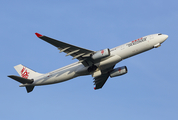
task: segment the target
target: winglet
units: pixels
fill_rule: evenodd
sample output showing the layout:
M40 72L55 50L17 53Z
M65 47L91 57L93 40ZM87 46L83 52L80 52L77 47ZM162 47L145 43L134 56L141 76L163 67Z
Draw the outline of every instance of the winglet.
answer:
M40 37L44 35L38 34L40 33L35 33L37 37Z

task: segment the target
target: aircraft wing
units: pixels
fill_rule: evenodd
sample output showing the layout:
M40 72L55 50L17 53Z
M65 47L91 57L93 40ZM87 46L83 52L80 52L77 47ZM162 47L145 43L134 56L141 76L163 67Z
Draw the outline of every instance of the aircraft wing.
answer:
M99 89L103 87L103 86L107 80L109 76L109 73L105 74L104 74L100 76L94 78L94 85L96 85L94 89L97 90L95 89Z
M59 49L61 54L61 52L65 52L67 55L65 56L69 56L69 55L73 57L73 59L77 59L81 62L85 61L86 59L90 57L90 54L94 53L94 51L86 49L79 47L63 42L56 40L46 36L44 36L38 33L35 33L37 37L38 37L43 40L53 45Z
M111 66L111 67L104 70L102 70L103 74L97 77L95 77L93 82L94 82L95 87L94 88L95 90L98 89L102 88L105 83L107 80L110 74L109 74L111 70L116 66L114 65L115 66Z

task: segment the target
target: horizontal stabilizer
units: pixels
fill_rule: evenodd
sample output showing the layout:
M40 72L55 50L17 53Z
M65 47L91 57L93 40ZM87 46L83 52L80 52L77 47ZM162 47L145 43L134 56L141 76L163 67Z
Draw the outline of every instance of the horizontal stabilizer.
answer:
M32 90L33 92L34 87L35 86L26 86L27 93L31 92Z
M17 76L13 75L11 75L7 76L23 84L28 83L30 84L34 82L34 80L32 79L28 79Z

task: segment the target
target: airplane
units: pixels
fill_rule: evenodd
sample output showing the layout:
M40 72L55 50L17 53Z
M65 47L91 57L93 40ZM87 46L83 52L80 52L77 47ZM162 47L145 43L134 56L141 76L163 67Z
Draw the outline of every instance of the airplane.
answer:
M108 77L114 77L123 75L127 73L128 71L126 66L125 66L114 68L116 64L125 59L141 53L147 51L151 49L160 47L163 42L168 38L168 35L159 33L157 34L153 34L145 36L127 43L113 48L111 49L107 48L102 50L96 51L90 50L72 45L61 41L56 40L38 33L35 33L37 37L51 44L56 47L60 50L60 54L62 52L66 53L66 56L70 56L74 57L71 59L78 59L78 61L72 64L66 66L45 74L42 74L34 71L20 64L14 67L20 76L21 77L14 75L7 76L21 83L19 86L22 87L26 87L27 93L32 92L35 86L36 86L52 84L63 82L71 79L77 77L87 75L91 75L94 79L95 90L102 88L106 81L107 81Z

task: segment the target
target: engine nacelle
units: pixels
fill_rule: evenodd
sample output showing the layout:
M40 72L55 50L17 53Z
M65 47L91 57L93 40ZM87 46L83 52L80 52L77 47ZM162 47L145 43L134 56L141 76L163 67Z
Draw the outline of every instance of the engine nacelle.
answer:
M103 50L98 51L92 55L92 59L96 60L99 59L100 59L110 56L110 50L108 48Z
M127 72L127 67L125 66L121 67L119 67L115 69L111 72L110 71L110 76L111 78L114 77L122 75L127 73L128 71Z

